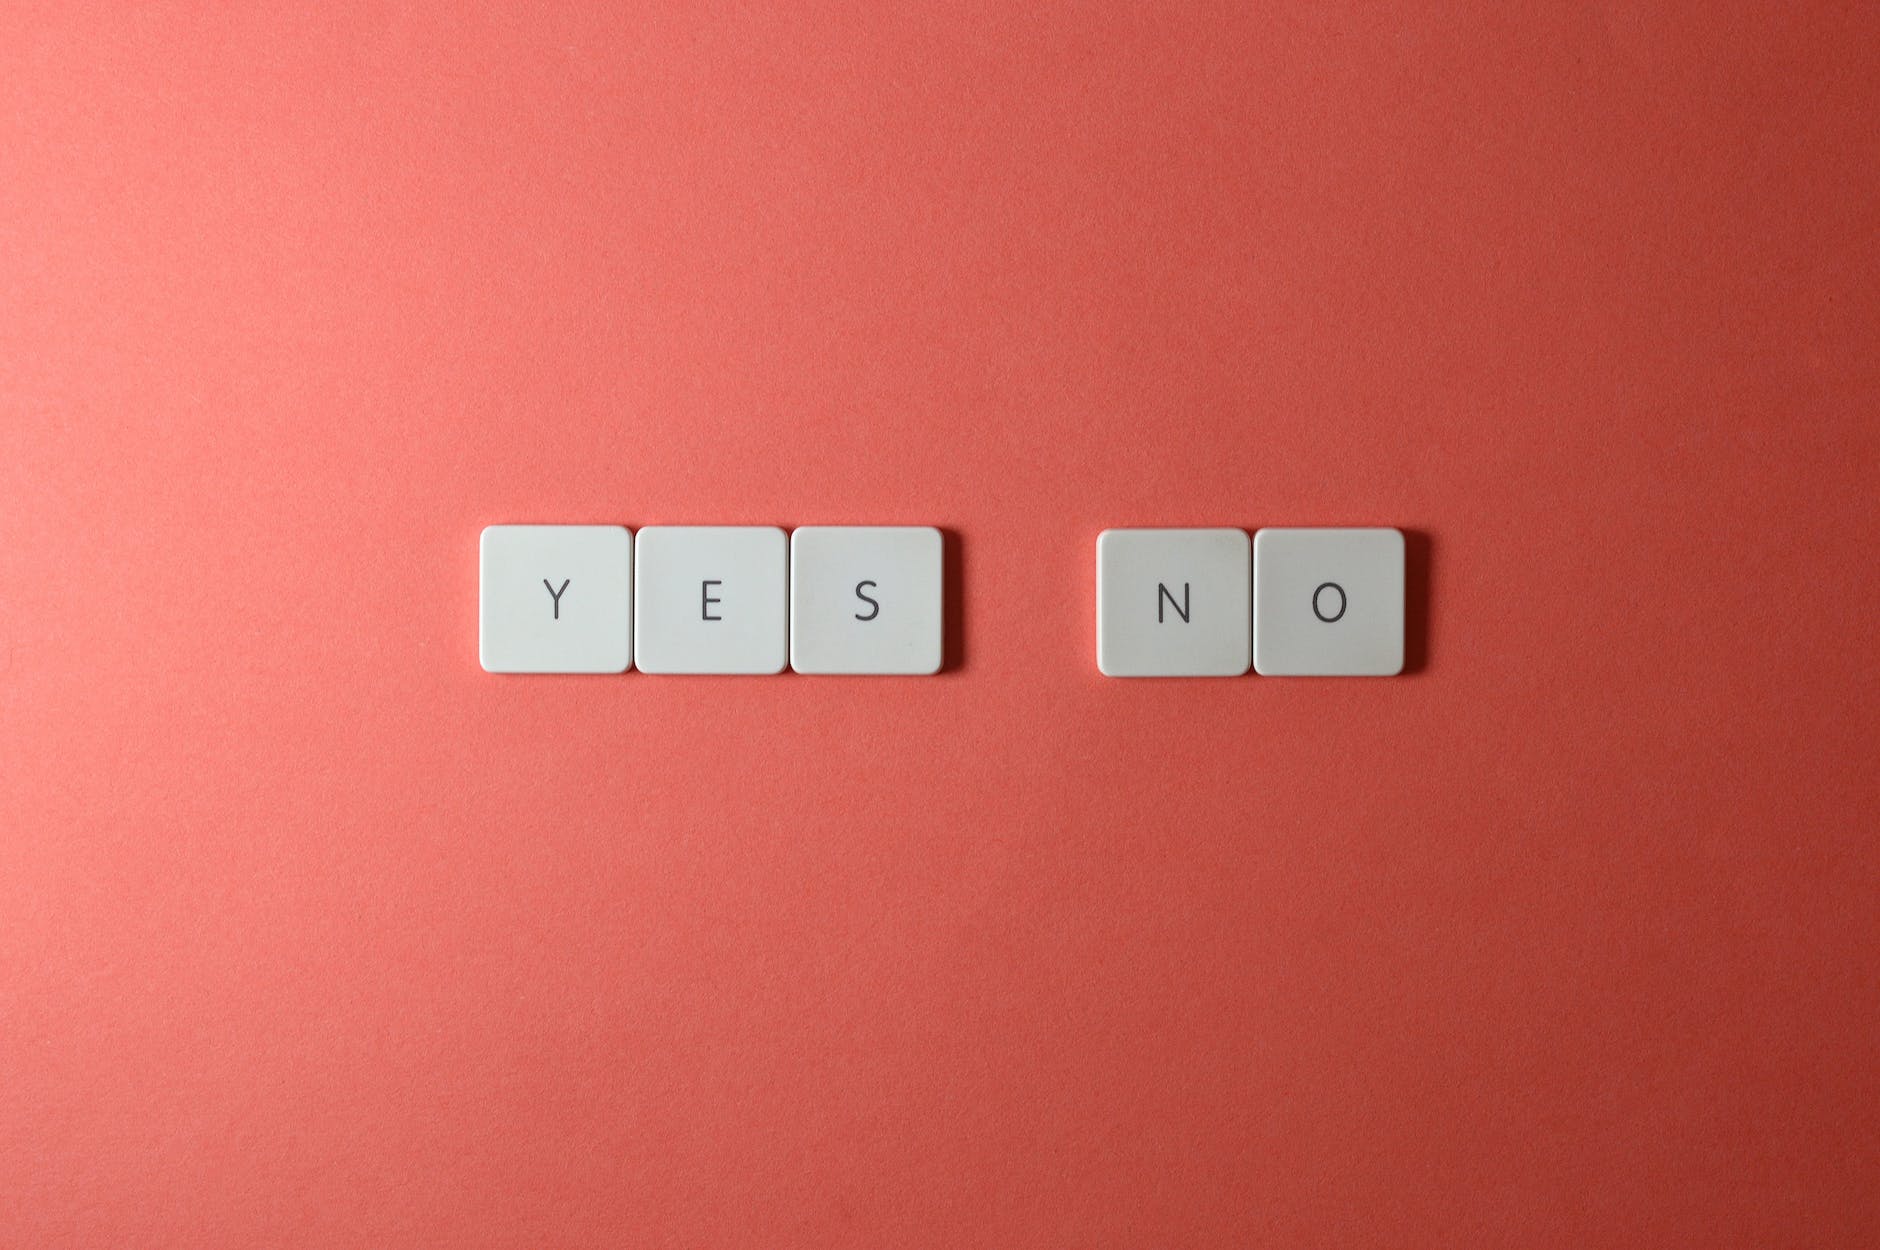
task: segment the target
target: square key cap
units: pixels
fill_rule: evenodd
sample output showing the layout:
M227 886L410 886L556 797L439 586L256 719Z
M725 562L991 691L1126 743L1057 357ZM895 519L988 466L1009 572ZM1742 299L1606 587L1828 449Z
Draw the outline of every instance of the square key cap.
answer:
M1242 529L1110 529L1099 535L1097 543L1097 646L1099 671L1111 677L1184 676L1237 676L1247 672L1251 656L1251 575L1248 536Z
M635 642L640 672L667 674L775 674L785 667L788 646L787 547L784 531L772 526L648 526L637 531L635 570Z
M1254 667L1259 674L1275 676L1388 676L1400 673L1404 665L1405 546L1402 532L1393 528L1268 528L1257 531L1254 541Z
M803 526L793 530L790 540L791 617L790 636L791 667L798 673L923 675L937 673L942 661L942 534L934 527Z
M480 662L485 671L507 673L619 673L632 664L631 601L633 547L628 529L618 526L556 525L496 525L483 530L480 541Z

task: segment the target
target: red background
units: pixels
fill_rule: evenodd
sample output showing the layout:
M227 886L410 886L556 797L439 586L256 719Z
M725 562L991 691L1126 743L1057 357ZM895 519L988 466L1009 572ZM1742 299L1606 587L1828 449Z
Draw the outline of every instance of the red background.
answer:
M1863 6L1337 5L1200 9L842 6L473 6L8 6L0 26L0 1245L744 1246L1870 1245L1880 1238L1876 484L1880 482L1880 15ZM476 666L477 531L521 522L937 523L952 536L953 666L936 680L492 678ZM1397 524L1415 533L1416 671L1400 680L1105 681L1093 664L1093 539L1105 525Z

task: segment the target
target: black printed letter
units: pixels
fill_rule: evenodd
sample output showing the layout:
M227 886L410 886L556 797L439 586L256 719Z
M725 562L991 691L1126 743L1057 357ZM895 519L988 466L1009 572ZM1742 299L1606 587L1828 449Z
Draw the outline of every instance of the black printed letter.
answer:
M855 592L857 598L871 605L872 610L867 614L856 613L854 618L860 621L867 621L875 619L879 614L879 603L868 595L863 593L863 587L875 588L878 584L872 580L863 580L856 585Z
M1185 624L1190 621L1189 583L1184 582L1182 599L1179 605L1164 584L1158 583L1157 611L1158 623L1164 623L1164 613L1163 602L1165 598L1168 606L1173 608Z
M555 588L544 578L543 583L550 593L553 603L553 619L559 620L559 599L570 583L570 579L565 579L560 589Z
M714 604L721 603L721 599L711 596L709 592L710 587L723 585L721 580L706 580L701 582L701 619L708 621L719 621L722 617L712 615L709 611L709 607Z

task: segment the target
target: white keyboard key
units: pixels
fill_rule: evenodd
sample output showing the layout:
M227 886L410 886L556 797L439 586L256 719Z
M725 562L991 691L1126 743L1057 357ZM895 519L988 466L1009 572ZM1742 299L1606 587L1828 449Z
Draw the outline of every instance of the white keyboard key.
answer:
M795 672L818 674L934 674L942 663L942 534L933 527L804 526L794 530L790 539L790 663Z
M1266 528L1255 535L1255 667L1259 674L1277 676L1388 676L1400 673L1404 662L1405 544L1401 531L1391 528Z
M1251 659L1251 565L1247 533L1238 529L1111 529L1099 535L1097 543L1097 642L1099 671L1111 677L1234 676L1246 673Z
M483 530L480 542L480 660L485 671L504 673L619 673L632 664L631 603L633 547L628 529L618 526L544 525L496 525Z
M638 530L635 569L635 640L640 671L647 673L773 674L782 671L787 660L788 632L786 575L788 556L785 533L777 527L690 526L649 526Z

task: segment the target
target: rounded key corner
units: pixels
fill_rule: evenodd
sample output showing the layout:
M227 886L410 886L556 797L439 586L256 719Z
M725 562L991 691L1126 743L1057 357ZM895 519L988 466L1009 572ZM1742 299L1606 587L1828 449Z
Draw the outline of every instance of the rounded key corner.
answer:
M1236 667L1230 670L1208 674L1204 676L1228 679L1239 679L1244 678L1253 672L1253 658L1250 651L1245 660Z

